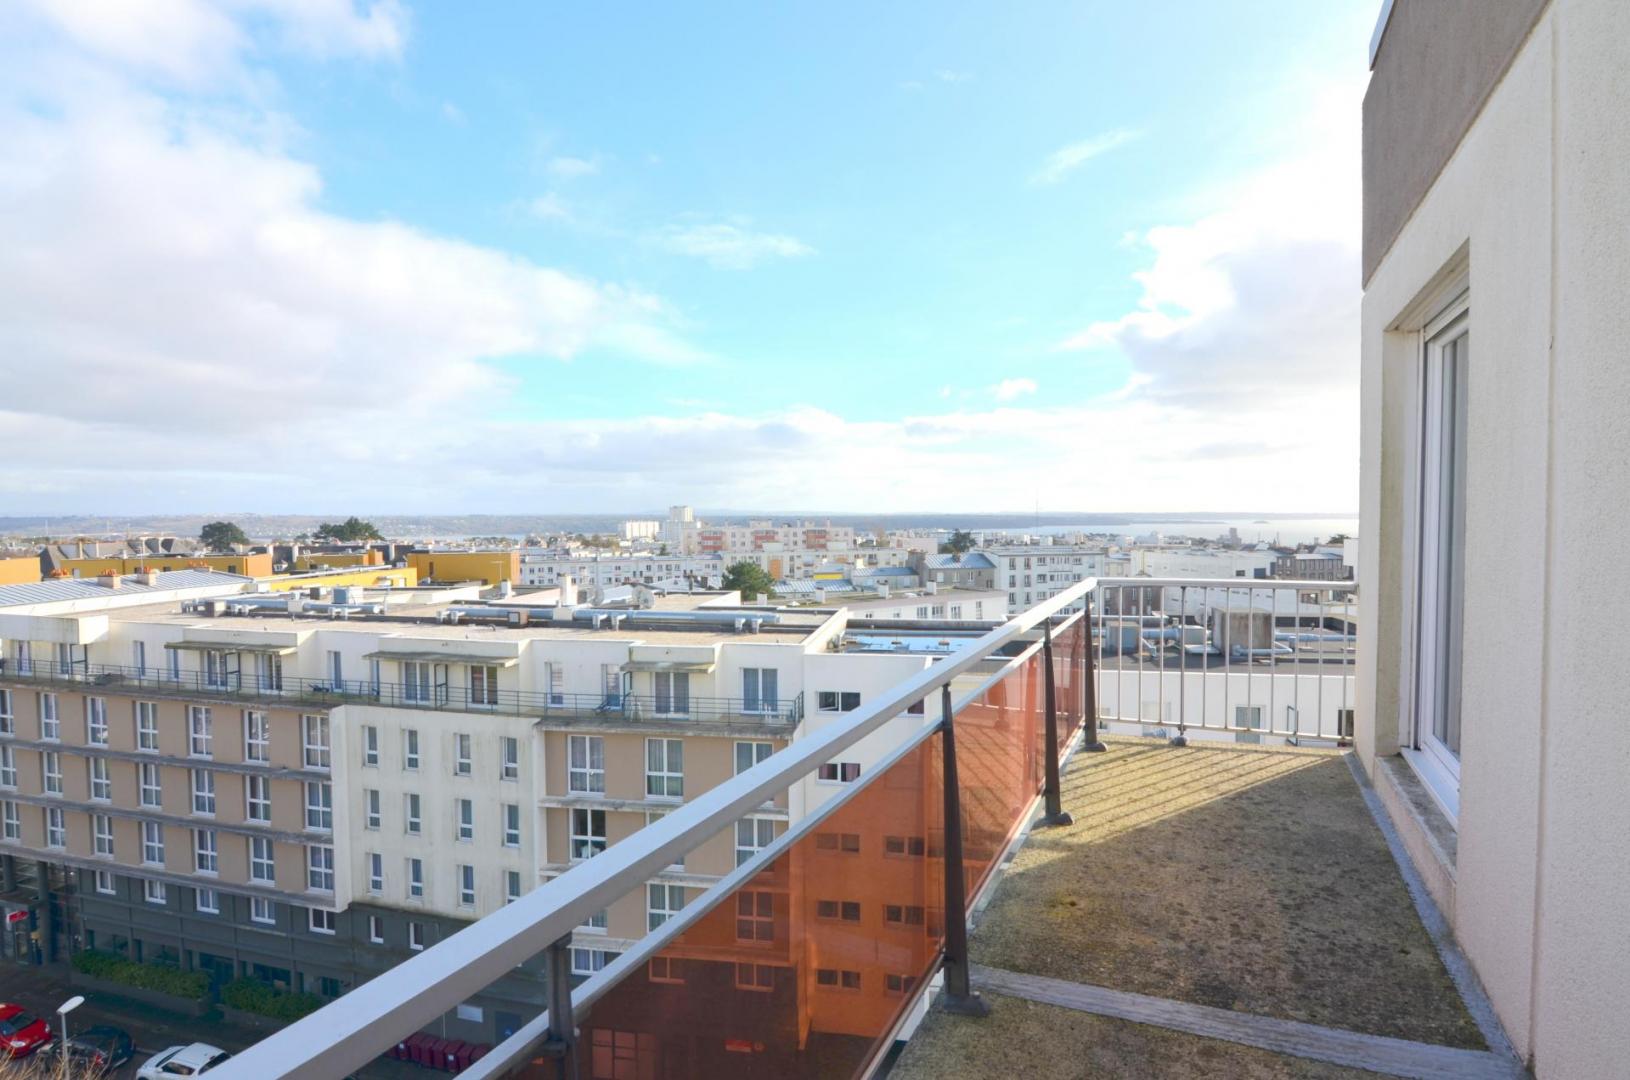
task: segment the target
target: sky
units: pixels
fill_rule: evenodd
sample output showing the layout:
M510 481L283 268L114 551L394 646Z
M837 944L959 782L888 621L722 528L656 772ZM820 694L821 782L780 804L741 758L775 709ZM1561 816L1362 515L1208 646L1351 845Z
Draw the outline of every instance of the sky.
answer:
M0 15L0 513L539 513L648 511L672 505L841 511L1352 511L1358 486L1359 111L1376 0L825 4L514 2L463 4L370 0L13 0Z

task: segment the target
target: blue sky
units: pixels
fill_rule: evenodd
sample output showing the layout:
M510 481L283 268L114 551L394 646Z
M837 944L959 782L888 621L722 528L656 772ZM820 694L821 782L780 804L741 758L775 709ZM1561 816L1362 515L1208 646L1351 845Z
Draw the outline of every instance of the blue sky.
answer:
M398 4L344 0L175 0L93 20L70 0L31 0L0 19L0 296L1 450L28 466L0 483L0 512L637 510L677 503L818 510L1205 509L1347 510L1356 503L1357 110L1375 2L957 5Z

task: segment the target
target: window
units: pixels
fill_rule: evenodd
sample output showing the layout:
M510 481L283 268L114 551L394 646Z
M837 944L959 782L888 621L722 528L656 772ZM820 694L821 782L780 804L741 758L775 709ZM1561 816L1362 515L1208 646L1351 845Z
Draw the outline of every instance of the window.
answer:
M575 793L605 793L604 739L599 736L569 735L568 740L568 791Z
M415 921L409 921L407 925L408 933L408 946L411 951L423 951L426 946L427 937L425 924Z
M189 722L189 754L195 757L210 757L212 752L212 724L210 707L201 706L190 706L188 710Z
M735 824L735 865L740 866L748 861L761 850L769 846L775 836L774 821L767 818L746 817L738 820Z
M860 973L852 970L822 968L816 970L816 983L818 987L856 991L860 989L861 983Z
M93 854L110 858L115 856L113 827L111 817L103 814L92 814Z
M484 1011L481 1007L462 1002L456 1008L455 1012L457 1019L477 1023L484 1023Z
M158 808L162 806L161 772L157 764L143 762L138 764L139 800L141 806Z
M913 836L885 836L883 846L884 856L907 857L922 857L925 853L925 838Z
M911 992L917 981L916 976L907 974L888 973L885 977L885 988L887 993L893 995L904 995Z
M263 710L244 710L243 715L245 748L244 755L246 761L263 763L269 761L269 727L267 715Z
M778 670L773 668L744 668L742 672L743 680L743 711L749 713L778 711Z
M690 691L690 674L683 672L657 672L654 676L655 700L655 710L658 715L689 715Z
M736 963L735 968L735 987L740 990L759 992L771 992L774 988L774 966L746 963Z
M259 837L249 838L250 864L249 878L252 883L270 885L275 884L275 870L273 845L270 839Z
M420 765L419 744L418 730L409 728L403 730L404 756L404 771L417 771Z
M741 891L736 896L736 939L742 942L770 942L774 940L774 898L772 893L760 891Z
M571 812L570 857L573 862L589 858L605 850L607 845L606 822L606 811L580 808L573 808Z
M63 794L63 789L60 753L53 751L45 751L41 753L42 785L44 793L58 795Z
M564 704L563 680L563 672L562 665L555 663L548 663L546 667L546 679L548 698L548 704L552 706L559 706Z
M506 803L503 807L503 843L505 847L519 848L521 839L521 825L520 804Z
M506 872L506 904L519 899L522 894L522 876L519 871L511 870Z
M376 789L365 789L365 827L370 830L379 830L382 824L381 801L380 792Z
M12 691L5 689L0 689L0 734L15 734Z
M684 980L682 972L682 961L677 958L660 955L652 958L648 963L648 980L653 983L683 984Z
M384 944L384 934L383 919L376 915L369 915L368 920L368 939L371 944Z
M140 640L132 642L132 664L135 676L139 679L145 677L146 671L146 643Z
M423 862L418 858L408 858L406 862L407 876L407 896L411 899L422 899L424 895Z
M96 870L93 876L93 888L98 893L108 895L116 895L116 888L114 882L114 877L111 872L103 870Z
M306 828L318 831L333 831L333 805L332 786L330 782L309 781L305 783L306 799Z
M164 882L150 879L143 879L143 894L146 902L154 904L162 905L167 903L167 887Z
M607 964L619 954L605 950L578 948L573 947L571 951L571 973L575 975L592 975L603 969Z
M499 701L497 679L498 667L489 665L469 665L470 704L489 707L497 705Z
M344 686L342 654L336 650L328 650L326 654L328 678L331 686L338 691Z
M405 833L412 835L417 835L421 833L422 827L420 796L416 793L406 793L404 797L404 809Z
M112 800L112 781L108 776L108 759L104 757L90 757L86 762L86 769L90 772L91 786L91 799L103 803Z
M337 924L336 913L333 911L314 908L308 908L308 926L311 932L326 935L332 935L336 934Z
M40 721L40 736L42 740L60 740L60 725L58 717L58 699L55 693L40 693L38 697L38 713Z
M194 888L194 894L195 910L201 914L218 915L220 912L218 891L211 888Z
M263 823L270 823L271 817L270 782L268 777L250 775L245 777L246 805L246 816L248 820Z
M217 838L216 830L211 829L193 829L195 868L198 873L217 874L219 868Z
M843 712L852 711L860 706L860 694L856 692L840 691L821 691L818 695L818 710L825 712Z
M648 931L654 931L679 912L685 906L685 888L679 885L656 883L648 883L647 892Z
M138 751L157 752L159 748L158 735L158 705L152 702L135 702L136 744Z
M859 763L849 762L834 762L820 765L817 776L819 782L830 783L848 783L858 779L861 767Z
M194 814L213 816L216 810L216 790L214 773L205 769L191 769L192 795L192 810Z
M924 909L920 906L892 905L884 905L884 924L899 926L920 926L924 924Z
M106 699L98 697L87 697L85 701L88 744L106 746L109 740L106 707Z
M1469 331L1464 301L1459 301L1429 329L1423 364L1418 519L1415 530L1416 548L1414 614L1416 622L1413 749L1420 752L1412 756L1427 783L1452 814L1457 814L1461 728L1462 608L1464 603L1469 354Z
M376 852L368 852L368 892L377 895L384 893L383 854Z
M264 924L275 924L276 920L275 902L263 897L251 897L250 904L250 917L253 922Z
M14 841L20 840L20 817L19 804L11 801L0 802L0 834L5 840Z
M181 677L180 650L167 649L167 676L172 681L179 681Z
M519 740L513 737L506 736L500 738L500 780L517 780L519 773Z
M363 767L379 767L379 732L377 726L365 724L362 728L363 746Z
M827 852L845 854L858 854L860 850L860 834L851 833L819 832L816 836L816 850Z
M461 776L470 776L472 772L471 737L468 733L457 733L453 736L454 742L454 775Z
M66 844L66 835L64 819L64 811L59 807L49 807L44 810L46 831L46 846L52 848L64 848Z
M334 849L327 846L311 845L306 847L308 878L308 889L316 891L333 892L335 885Z
M14 750L10 745L0 746L0 786L12 788L17 787L17 774Z
M459 905L465 907L474 907L476 902L475 885L475 871L473 866L468 864L459 864L457 868L459 884Z
M163 865L165 860L164 827L161 823L143 821L141 825L143 844L143 862L150 865Z
M266 691L280 692L283 688L282 657L274 654L264 654L256 657L256 675L259 688Z
M860 903L856 901L821 899L816 902L816 916L821 919L836 920L848 922L860 922Z
M405 701L412 702L428 703L432 701L432 665L427 662L404 661L401 665L403 684L403 696Z
M459 842L474 841L474 823L473 800L464 798L455 799L456 811L456 828L455 837Z
M578 929L591 932L604 933L608 926L608 916L607 909L603 909L592 914Z
M650 797L679 799L683 796L683 741L678 739L657 739L647 738L646 743L646 794Z
M303 743L303 758L306 768L327 769L331 768L330 721L328 715L318 714L307 714L302 717Z
M734 745L734 772L739 774L767 759L774 751L773 743L756 741L737 741Z

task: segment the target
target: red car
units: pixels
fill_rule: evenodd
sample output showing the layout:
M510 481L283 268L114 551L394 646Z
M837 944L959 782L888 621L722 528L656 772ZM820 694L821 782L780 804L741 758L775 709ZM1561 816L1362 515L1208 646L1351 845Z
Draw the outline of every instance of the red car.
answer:
M0 1002L0 1059L26 1057L52 1041L48 1022L34 1016L18 1005Z

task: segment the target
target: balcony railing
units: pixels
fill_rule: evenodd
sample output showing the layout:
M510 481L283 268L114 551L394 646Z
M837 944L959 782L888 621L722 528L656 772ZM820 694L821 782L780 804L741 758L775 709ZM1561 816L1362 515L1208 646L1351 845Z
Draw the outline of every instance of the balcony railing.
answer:
M69 686L76 690L104 688L111 692L147 692L156 696L173 695L240 698L280 705L334 706L348 703L467 712L490 712L571 721L713 723L747 726L795 726L803 716L802 695L787 699L766 699L640 694L545 693L497 689L482 691L456 685L258 676L250 671L210 675L206 671L146 668L44 659L21 663L12 658L0 661L0 679Z
M1122 594L1107 612L1099 582L1088 580L1039 604L818 731L813 732L443 942L249 1049L219 1070L222 1077L343 1076L500 979L522 958L547 953L550 1006L467 1070L464 1076L554 1075L564 1059L581 1075L766 1075L857 1076L873 1068L938 973L951 1006L976 1011L968 980L966 915L1041 802L1039 826L1067 821L1058 803L1058 765L1084 729L1083 747L1096 750L1101 658L1097 647L1112 641L1111 655L1161 670L1163 633L1125 644L1105 633L1148 605ZM642 891L685 854L786 791L892 722L892 747L853 777L840 765L824 778L850 781L701 895L677 907L668 888L647 898L648 934L574 989L568 957L574 929L631 892ZM1238 623L1223 623L1223 639L1207 677L1232 678L1229 644L1245 646ZM1162 600L1158 628L1189 625ZM1086 598L1094 602L1087 613L1061 614ZM1106 583L1146 591L1161 584ZM907 711L926 697L926 717Z

